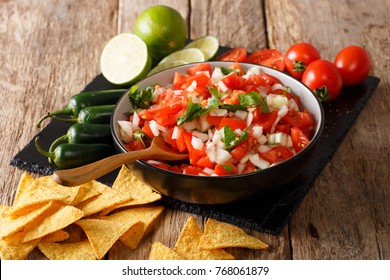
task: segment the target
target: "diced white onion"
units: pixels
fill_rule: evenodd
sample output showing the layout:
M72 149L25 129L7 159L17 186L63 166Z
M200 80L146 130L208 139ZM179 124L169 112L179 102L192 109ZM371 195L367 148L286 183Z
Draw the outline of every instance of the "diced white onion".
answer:
M287 146L288 140L288 135L284 133L280 132L275 132L277 133L269 134L268 135L268 144L272 145L274 144L278 144L283 146Z
M139 127L139 123L140 119L137 113L135 112L134 111L132 123L133 127L137 128Z
M246 79L251 75L255 74L256 75L260 74L262 71L260 67L258 66L253 66L255 67L251 67L243 77Z
M195 120L191 122L187 122L183 123L182 127L185 131L189 132L187 131L191 131L197 128L197 121Z
M252 155L251 155L250 159L251 163L252 163L256 166L261 169L265 169L269 167L270 165L270 163L260 158L258 154L254 154Z
M220 80L217 84L220 90L225 93L226 92L230 89L221 81Z
M146 163L153 165L164 164L162 162L154 160L147 160Z
M292 147L293 145L291 136L288 135L287 142L287 147Z
M211 78L212 82L215 83L216 83L224 76L221 70L221 68L217 67L216 67L213 72Z
M258 141L260 145L265 144L268 140L268 138L264 135L262 134L258 139Z
M261 153L265 153L272 149L272 147L268 145L261 145L258 147L258 151Z
M202 150L203 148L203 144L202 140L194 136L192 136L191 143L194 149L198 150Z
M193 80L191 84L189 84L191 85L187 87L186 91L191 92L195 90L197 86L197 84L196 80Z
M252 124L253 118L253 113L250 111L249 110L246 120L246 125L249 126Z
M212 144L211 146L207 146L206 151L206 153L211 162L213 162L213 164L216 160L216 150L214 145Z
M222 117L227 115L228 114L228 110L226 109L214 109L210 111L210 116L217 116L221 117L222 115Z
M283 105L278 112L278 116L281 118L282 118L288 113L288 109L286 105Z
M240 159L240 163L246 163L249 159L250 161L250 158L251 154L248 153L246 154Z
M132 123L128 121L127 121L122 120L118 121L118 126L119 124L121 136L123 140L125 143L129 143L131 140L133 134Z
M227 151L221 148L217 148L216 151L216 163L223 165L224 164L229 160L232 158L231 154Z
M202 142L205 142L209 140L209 136L208 134L197 131L192 131L192 133L195 137L199 138Z
M238 174L241 174L243 171L246 165L246 163L242 163L240 161L237 165L237 170Z
M276 126L279 122L280 121L280 117L278 115L277 117L272 126L271 125L270 133L274 133Z
M166 128L158 124L156 121L152 120L148 123L150 124L150 128L152 132L152 133L154 136L158 136L160 134L160 130L162 132L166 132Z
M244 120L247 118L248 114L248 112L239 110L237 110L234 114L234 115L237 119Z
M270 94L268 95L267 96L267 103L270 110L273 111L279 110L281 108L288 105L288 98L284 96L276 94Z
M209 175L213 174L214 170L210 168L207 168L207 167L202 170L202 171L207 174Z
M286 90L287 88L283 85L279 83L276 83L271 87L272 91L273 91L281 89L282 90Z
M299 108L294 99L289 99L288 104L288 108L293 109L297 111L299 111Z
M207 116L205 115L203 115L198 118L199 130L203 132L203 131L207 131L212 125L207 121Z
M199 74L203 73L204 74L208 77L210 78L210 74L209 71L196 71L195 75L196 73L196 75Z
M263 86L259 86L258 88L257 86L257 89L259 93L259 95L261 95L263 97L267 97L267 96L269 89L269 88Z
M180 130L178 126L175 126L172 133L171 139L174 140L179 139L180 135Z
M252 136L258 140L259 140L261 135L262 135L263 131L263 127L258 125L254 125L256 126L253 126L252 131Z

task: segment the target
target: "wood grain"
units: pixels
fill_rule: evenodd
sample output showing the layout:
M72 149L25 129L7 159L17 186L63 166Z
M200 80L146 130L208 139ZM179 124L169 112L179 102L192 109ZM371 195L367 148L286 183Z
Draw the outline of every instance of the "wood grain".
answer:
M333 158L327 165L317 180L313 188L293 218L291 224L291 237L294 259L381 259L389 257L389 249L388 234L385 229L389 229L388 209L390 205L388 184L390 180L390 174L387 169L390 163L389 108L389 99L386 93L390 80L386 73L389 65L389 38L384 38L383 34L390 34L389 19L387 15L390 8L390 1L267 1L267 15L270 46L285 50L292 44L299 41L308 41L318 47L324 59L332 60L340 49L351 44L362 45L370 52L373 66L371 74L381 78L380 85L343 141ZM285 21L271 20L284 17ZM310 12L304 11L310 4Z
M136 17L146 8L157 3L171 6L180 12L188 24L189 37L193 39L209 34L217 37L222 45L233 47L245 47L250 51L267 47L277 48L284 53L291 44L300 41L306 41L316 45L325 59L333 60L338 50L349 44L364 45L371 55L373 65L371 74L381 78L381 83L346 136L331 160L326 166L287 227L277 236L251 231L247 231L271 245L269 252L240 249L228 250L239 259L390 259L390 221L388 213L390 206L390 174L387 169L390 164L390 97L387 92L389 87L390 43L390 0L358 1L263 0L210 1L192 0L188 1L172 0L105 0L99 1L47 0L44 5L38 0L0 1L0 60L2 64L0 71L0 140L3 146L0 158L0 180L1 204L11 205L22 171L10 166L9 161L39 130L35 128L36 121L46 112L64 106L72 95L83 89L99 72L99 59L101 51L110 38L121 32L132 32ZM147 259L152 242L159 241L173 248L182 227L190 214L166 209L155 222L138 249L130 250L118 241L106 256L110 259ZM28 259L46 259L39 251L35 250ZM195 216L202 229L206 218Z

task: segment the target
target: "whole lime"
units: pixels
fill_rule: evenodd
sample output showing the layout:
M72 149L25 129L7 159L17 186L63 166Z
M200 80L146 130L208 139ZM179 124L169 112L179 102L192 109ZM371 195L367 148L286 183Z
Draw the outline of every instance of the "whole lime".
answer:
M162 5L156 5L144 10L137 18L134 29L134 34L138 35L147 45L152 56L154 58L158 60L177 50L182 49L186 43L187 35L187 26L181 14L176 10L170 7Z

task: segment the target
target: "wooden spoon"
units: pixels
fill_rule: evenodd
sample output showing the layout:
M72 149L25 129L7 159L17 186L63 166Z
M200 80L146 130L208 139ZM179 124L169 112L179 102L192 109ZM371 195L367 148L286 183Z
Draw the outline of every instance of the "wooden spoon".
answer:
M71 169L58 170L52 174L52 179L57 183L66 186L76 186L98 178L127 163L140 159L172 160L183 160L188 159L188 154L173 151L165 142L162 137L154 137L150 147L146 149L130 152L117 154L95 162L79 167Z

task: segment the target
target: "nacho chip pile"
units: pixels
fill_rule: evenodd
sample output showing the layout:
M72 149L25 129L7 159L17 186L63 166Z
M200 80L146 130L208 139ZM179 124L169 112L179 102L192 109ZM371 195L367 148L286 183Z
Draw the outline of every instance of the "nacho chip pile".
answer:
M83 259L102 259L115 242L119 240L131 249L135 249L152 223L164 210L162 206L156 206L150 203L158 200L162 197L153 191L150 187L136 178L127 167L123 166L111 188L97 181L93 181L76 187L65 187L57 184L48 176L35 179L27 173L23 174L20 180L13 205L9 206L0 205L0 256L2 260L13 259L25 259L34 248L38 247L44 255L50 259L68 259L72 260Z
M161 195L153 191L151 187L136 178L126 166L123 166L111 188L97 181L92 181L76 187L64 187L54 182L50 176L35 178L25 172L20 179L13 206L0 205L0 256L2 260L13 259L25 259L36 246L48 259L57 260L84 260L103 259L107 253L118 240L130 249L136 249L151 225L164 210L163 206L157 206L152 203L161 199ZM231 260L235 257L227 252L224 248L268 249L268 245L260 240L249 235L235 226L208 218L203 233L194 219L191 215L184 225L173 249L157 241L152 243L149 260Z
M234 256L225 251L224 248L237 248L260 249L268 249L268 245L262 241L249 235L239 228L235 226L214 220L209 218L206 223L204 232L202 232L195 220L194 217L190 216L184 226L173 249L171 249L161 243L156 241L152 246L149 257L150 260L171 260L175 259L190 260L233 260Z

